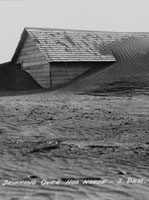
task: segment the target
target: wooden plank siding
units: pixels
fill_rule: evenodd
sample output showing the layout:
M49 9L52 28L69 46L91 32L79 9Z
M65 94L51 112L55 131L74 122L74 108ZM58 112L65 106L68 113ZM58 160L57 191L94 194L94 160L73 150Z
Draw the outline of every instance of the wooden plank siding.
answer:
M58 62L54 62L56 63L51 63L51 76L52 86L59 86L68 83L85 72L92 67L93 67L93 63L74 62L64 63Z
M38 47L35 42L35 41L32 40L31 36L28 36L20 52L17 60L16 63L22 63L22 68L28 73L44 88L49 88L50 86L50 65L46 60L46 59L40 51Z
M50 63L51 75L51 81L52 86L56 87L59 86L64 85L68 83L81 76L88 76L88 74L96 73L96 71L102 70L112 65L114 63L112 62L52 62L54 63Z

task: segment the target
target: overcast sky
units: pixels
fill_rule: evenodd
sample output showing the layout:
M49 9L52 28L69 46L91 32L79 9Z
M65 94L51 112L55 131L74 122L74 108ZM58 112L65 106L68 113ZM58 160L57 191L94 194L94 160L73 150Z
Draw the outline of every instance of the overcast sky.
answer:
M24 27L42 27L57 28L80 29L84 29L104 31L130 31L149 32L149 0L0 0L0 63L9 61L11 58L14 52Z

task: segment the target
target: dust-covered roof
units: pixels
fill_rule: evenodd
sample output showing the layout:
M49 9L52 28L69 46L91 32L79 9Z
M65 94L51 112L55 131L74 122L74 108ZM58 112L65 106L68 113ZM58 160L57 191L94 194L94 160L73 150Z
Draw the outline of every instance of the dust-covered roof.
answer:
M35 42L39 49L45 57L48 62L66 62L87 61L98 62L107 61L109 62L116 61L114 55L111 53L106 53L109 51L104 51L104 45L111 42L134 36L141 37L145 37L149 36L149 33L135 33L109 32L91 31L60 29L38 28L25 28L15 53L11 61L15 61L21 49L27 35L30 35L34 42Z

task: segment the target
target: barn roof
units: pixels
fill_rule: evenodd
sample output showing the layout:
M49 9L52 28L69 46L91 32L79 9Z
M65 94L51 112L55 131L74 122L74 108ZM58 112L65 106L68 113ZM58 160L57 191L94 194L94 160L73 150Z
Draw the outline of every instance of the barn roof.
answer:
M104 48L104 44L110 43L117 40L121 40L122 38L126 38L134 36L141 37L148 37L149 33L145 33L117 32L108 32L80 30L57 29L41 28L25 28L23 32L19 43L17 47L14 55L11 61L16 61L20 51L25 41L27 36L30 35L33 40L36 44L43 55L44 55L48 62L57 62L90 61L99 62L106 61L110 62L111 61L116 61L114 55L111 53L105 53Z

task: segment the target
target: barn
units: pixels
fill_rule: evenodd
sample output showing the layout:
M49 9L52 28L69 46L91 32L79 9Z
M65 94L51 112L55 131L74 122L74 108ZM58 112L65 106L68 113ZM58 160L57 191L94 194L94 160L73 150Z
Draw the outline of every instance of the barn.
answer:
M19 42L15 52L12 58L11 62L15 64L20 64L22 69L31 75L38 84L44 88L50 88L59 86L64 85L70 82L85 73L92 68L104 68L109 66L116 61L114 56L110 53L105 53L103 46L102 49L100 44L113 40L111 34L103 32L93 31L70 30L58 29L36 28L25 28L22 34Z
M42 28L36 28L28 27L23 30L21 37L15 52L12 58L11 63L19 65L23 70L27 73L43 88L52 88L60 86L65 85L72 82L78 78L87 74L91 71L98 71L108 68L122 58L116 57L120 54L110 50L116 41L125 41L124 44L128 38L129 45L128 45L131 50L133 48L134 53L139 54L142 52L142 47L136 51L133 47L136 44L132 42L134 38L144 38L149 37L149 33L133 32L105 32L99 31L77 30L62 29ZM118 51L122 52L123 56L127 55L127 50L131 56L131 52L126 48L127 44L123 46L123 42L122 42ZM110 45L109 50L106 46Z

